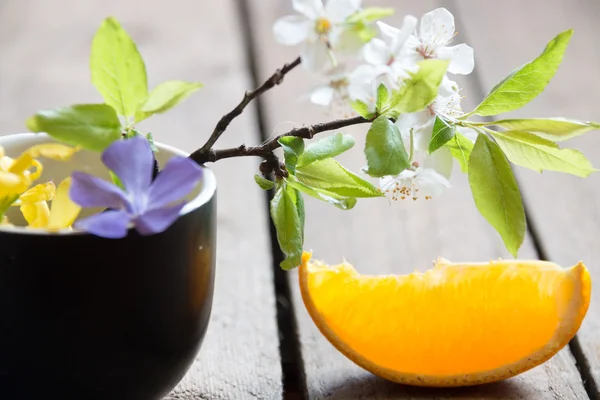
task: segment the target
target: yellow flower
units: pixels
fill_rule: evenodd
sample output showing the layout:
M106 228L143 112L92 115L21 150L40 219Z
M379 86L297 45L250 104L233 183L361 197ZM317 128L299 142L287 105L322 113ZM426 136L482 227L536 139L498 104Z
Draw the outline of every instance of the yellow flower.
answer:
M13 159L5 155L4 149L0 146L0 198L12 198L19 195L27 190L35 180L39 178L43 170L42 164L36 159L42 157L62 161L69 160L78 149L68 146L56 143L34 145L21 154L17 159Z
M19 206L22 213L27 222L29 227L46 229L52 231L63 229L70 228L82 209L70 199L69 194L72 179L68 177L56 188L52 182L37 185L21 195L19 199L14 205ZM52 201L50 208L48 205L48 201Z

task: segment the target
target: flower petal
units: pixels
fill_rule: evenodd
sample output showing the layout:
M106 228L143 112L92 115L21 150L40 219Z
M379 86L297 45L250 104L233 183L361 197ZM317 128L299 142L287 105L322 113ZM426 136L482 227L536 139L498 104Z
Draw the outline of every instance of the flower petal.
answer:
M55 195L56 189L55 185L51 182L46 182L48 183L39 184L29 189L19 197L17 204L33 203L49 201L53 199Z
M318 18L319 16L323 15L324 9L322 0L293 0L293 7L297 12L302 14L309 18L309 19L314 20Z
M456 46L438 48L437 53L437 57L441 59L451 60L448 68L448 72L455 74L468 75L474 70L474 49L465 44L460 44Z
M72 200L77 204L83 207L98 207L131 209L131 204L121 189L115 185L95 176L80 172L73 172L71 186L69 194Z
M343 22L351 15L360 9L361 0L329 0L325 7L325 16L330 20L335 23L339 23Z
M106 238L117 239L127 236L128 226L130 222L130 216L125 211L119 210L112 210L110 211L106 211L78 221L75 223L75 227L90 233L94 235Z
M390 60L392 55L388 46L382 39L375 38L365 45L363 52L364 57L365 61L372 65L378 66L379 65L387 65Z
M451 186L449 181L443 176L438 173L432 169L427 169L423 168L425 169L420 170L415 179L417 185L419 189L419 196L438 196L442 194L445 190Z
M51 159L58 161L68 161L79 149L75 147L68 146L58 143L47 143L43 144L35 145L24 151L33 158L43 157Z
M72 201L69 195L72 182L72 178L68 177L59 184L56 190L56 193L51 205L47 228L53 230L65 229L71 227L81 211L81 207Z
M335 94L335 90L331 86L327 85L323 85L316 88L310 95L310 99L313 103L324 106L329 106L332 102Z
M478 134L476 131L470 128L464 127L457 127L457 131L464 136L469 140L474 143L476 141Z
M436 47L445 45L454 37L455 28L454 17L446 8L438 8L424 15L421 20L420 29L420 37L423 44L429 44Z
M302 63L309 72L321 72L327 68L332 66L335 62L334 56L329 49L326 43L320 40L318 40L312 43L307 43L301 55Z
M452 171L453 163L453 158L451 153L449 149L445 147L441 147L430 155L425 155L423 159L422 164L423 168L427 169L431 169L435 171L446 179L450 179Z
M134 198L145 194L151 184L154 165L154 157L150 145L146 139L140 136L129 139L116 141L109 146L102 154L102 161L110 170L116 174L123 184L129 195Z
M392 39L390 48L393 54L399 57L402 50L410 36L414 33L417 25L418 20L413 16L407 15L404 19L402 28L400 30L396 30L396 33L393 39Z
M182 203L171 207L151 210L143 214L135 219L134 222L136 230L142 235L149 235L163 232L176 221L182 208L184 207L185 203Z
M29 227L36 228L43 228L47 226L49 215L49 209L46 201L40 201L42 202L30 203L25 203L21 205L20 210L28 224Z
M148 209L155 209L164 207L175 201L180 199L190 193L193 188L197 185L202 176L202 168L193 161L185 157L173 157L159 174L152 184L148 192Z
M293 46L305 41L311 28L311 21L302 16L286 16L277 20L273 26L273 33L276 41L284 45Z

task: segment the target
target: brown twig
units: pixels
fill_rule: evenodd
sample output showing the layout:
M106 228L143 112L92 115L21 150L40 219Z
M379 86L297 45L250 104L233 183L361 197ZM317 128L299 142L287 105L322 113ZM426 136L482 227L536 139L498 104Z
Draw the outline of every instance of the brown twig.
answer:
M233 120L243 112L246 107L251 101L272 88L282 83L286 74L302 63L299 56L297 59L279 69L259 87L252 91L247 91L242 100L234 109L220 119L211 135L205 144L195 153L208 153Z
M360 116L350 118L337 120L293 129L288 132L275 137L268 141L258 146L251 146L241 145L237 147L217 150L211 149L204 151L199 150L191 154L190 158L199 164L203 164L209 162L215 162L221 159L234 157L253 156L257 156L266 159L270 159L274 150L281 146L278 141L281 137L292 136L308 139L312 139L318 133L334 130L353 125L372 122L374 119L366 119Z

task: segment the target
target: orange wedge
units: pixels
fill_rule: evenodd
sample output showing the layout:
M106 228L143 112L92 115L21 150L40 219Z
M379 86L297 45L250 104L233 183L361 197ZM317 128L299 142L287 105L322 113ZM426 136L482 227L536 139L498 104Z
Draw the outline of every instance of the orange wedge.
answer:
M310 261L311 255L305 252L299 271L301 293L308 312L324 336L343 354L358 365L380 377L403 384L438 387L467 386L506 379L539 365L553 356L570 341L577 332L589 306L591 287L590 274L582 263L565 270L553 263L537 261L493 261L483 264L452 263L439 258L432 270L404 275L373 276L361 275L347 262L333 267L317 261Z

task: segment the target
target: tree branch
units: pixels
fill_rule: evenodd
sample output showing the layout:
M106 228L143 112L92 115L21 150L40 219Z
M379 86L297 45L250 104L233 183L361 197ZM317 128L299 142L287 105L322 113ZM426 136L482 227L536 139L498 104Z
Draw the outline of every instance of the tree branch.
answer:
M253 100L265 92L282 83L286 74L301 64L301 58L299 57L292 62L275 71L275 73L260 86L254 90L246 92L241 102L231 111L220 119L211 135L207 141L198 152L201 153L208 153L233 120L242 113L248 104Z
M215 162L221 159L236 157L251 156L257 156L266 159L270 159L274 150L281 146L278 141L281 137L292 136L308 139L312 139L318 133L334 130L353 125L372 122L374 118L370 119L366 119L360 116L350 118L337 120L293 129L286 133L280 135L258 146L251 146L241 145L237 147L217 150L211 149L207 151L198 150L191 154L190 158L199 164L203 164L209 162Z

